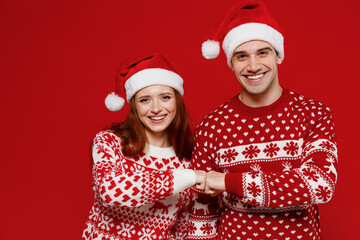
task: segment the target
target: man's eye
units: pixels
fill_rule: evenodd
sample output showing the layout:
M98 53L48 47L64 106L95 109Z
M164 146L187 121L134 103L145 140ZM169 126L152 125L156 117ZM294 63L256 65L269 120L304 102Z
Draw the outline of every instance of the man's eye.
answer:
M243 54L238 54L240 55L236 55L236 59L240 61L245 60L247 57L247 55Z
M263 51L259 52L259 55L267 55L269 53L266 51Z

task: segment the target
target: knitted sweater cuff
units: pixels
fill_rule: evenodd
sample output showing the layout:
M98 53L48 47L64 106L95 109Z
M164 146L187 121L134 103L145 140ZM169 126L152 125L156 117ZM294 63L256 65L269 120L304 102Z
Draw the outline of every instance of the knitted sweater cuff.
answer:
M196 183L196 175L194 171L189 169L175 169L173 170L174 182L174 194L182 191L192 186Z
M242 178L243 174L241 173L227 173L225 176L225 184L226 192L232 194L234 194L240 197L244 196L243 195L243 189Z

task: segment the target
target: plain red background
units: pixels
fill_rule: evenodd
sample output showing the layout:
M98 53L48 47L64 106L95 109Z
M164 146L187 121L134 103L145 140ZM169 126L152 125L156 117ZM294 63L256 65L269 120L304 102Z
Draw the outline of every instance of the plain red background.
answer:
M201 57L200 44L214 33L222 17L238 1L234 0L220 1L211 0L153 1L88 1L2 0L0 4L1 110L1 161L0 174L1 208L0 238L8 240L17 239L80 239L93 199L88 151L90 143L97 131L107 127L113 122L123 120L126 116L128 108L116 113L109 112L104 105L104 98L114 87L114 74L120 62L134 52L149 49L157 49L163 52L185 80L185 101L191 116L193 128L211 110L241 90L226 62L223 52L218 59L209 61ZM325 0L311 0L295 1L267 0L267 6L278 22L285 37L285 59L279 68L280 81L282 85L331 106L335 116L339 154L339 179L335 195L331 202L320 207L322 233L325 240L346 239L360 239L359 174L359 76L359 22L360 0L331 1Z

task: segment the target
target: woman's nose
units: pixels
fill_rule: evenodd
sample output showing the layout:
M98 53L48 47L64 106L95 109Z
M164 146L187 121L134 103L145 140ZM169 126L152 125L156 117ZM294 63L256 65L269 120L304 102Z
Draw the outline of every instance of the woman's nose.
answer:
M151 112L156 113L162 112L160 111L162 110L161 103L159 101L155 100L154 102L153 100L153 103L151 107Z

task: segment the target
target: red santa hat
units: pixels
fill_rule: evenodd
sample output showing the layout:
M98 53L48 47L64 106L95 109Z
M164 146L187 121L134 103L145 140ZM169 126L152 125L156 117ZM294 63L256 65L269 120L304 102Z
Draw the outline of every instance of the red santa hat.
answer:
M183 79L176 73L174 69L162 54L158 52L148 52L128 59L120 66L116 74L115 81L116 91L108 95L105 100L106 107L111 111L120 111L123 107L126 99L129 103L131 99L139 90L152 85L165 85L173 88L183 95L184 92L183 87Z
M264 3L256 0L243 0L233 7L225 16L212 40L205 41L202 45L202 55L207 59L214 59L219 55L220 49L220 42L222 42L222 47L227 58L227 62L230 68L231 66L231 61L234 50L240 45L251 40L262 40L271 44L278 53L280 58L284 60L284 39L279 27L274 19L269 13Z

